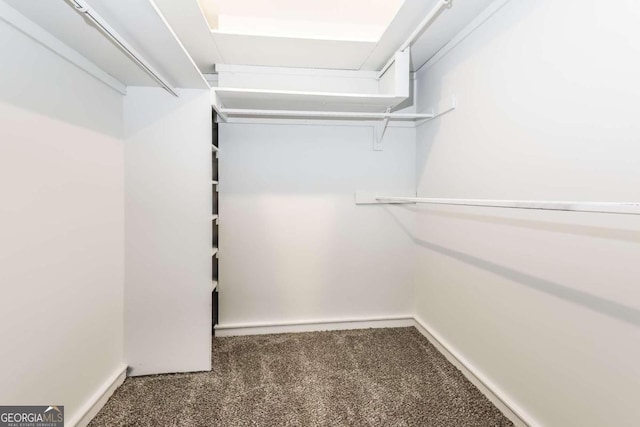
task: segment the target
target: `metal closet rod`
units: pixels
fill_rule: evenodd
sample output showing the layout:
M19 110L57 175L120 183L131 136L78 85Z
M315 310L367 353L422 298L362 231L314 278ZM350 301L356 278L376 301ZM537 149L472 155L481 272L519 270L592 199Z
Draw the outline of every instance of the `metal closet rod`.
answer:
M403 51L412 46L423 31L427 29L446 8L452 8L452 0L439 0L435 7L432 9L418 26L401 46L398 50ZM379 72L376 79L380 79L395 61L395 55L389 59L385 65Z
M85 0L68 0L75 9L86 16L99 30L113 41L119 49L123 51L128 56L144 71L149 75L164 89L176 97L180 96L170 83L113 28L94 10L87 4Z
M618 202L593 202L571 201L544 201L510 200L472 199L423 198L411 197L396 197L376 196L374 200L384 203L409 203L471 206L540 210L584 212L640 215L640 203Z

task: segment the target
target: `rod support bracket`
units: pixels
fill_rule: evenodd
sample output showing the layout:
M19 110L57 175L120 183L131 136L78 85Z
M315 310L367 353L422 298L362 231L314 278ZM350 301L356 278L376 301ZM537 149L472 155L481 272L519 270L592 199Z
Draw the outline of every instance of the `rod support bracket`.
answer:
M87 13L88 11L88 5L81 0L70 0L71 3L74 8L78 11L82 13Z
M383 151L383 139L390 119L391 107L388 107L385 112L387 115L383 120L383 121L375 125L374 130L374 140L373 151Z

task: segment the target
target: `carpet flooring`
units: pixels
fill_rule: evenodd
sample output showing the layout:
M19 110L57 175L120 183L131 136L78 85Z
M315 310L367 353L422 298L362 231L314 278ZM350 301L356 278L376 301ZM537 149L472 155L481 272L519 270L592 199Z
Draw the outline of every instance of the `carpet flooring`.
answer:
M212 352L213 371L200 373L160 375L128 378L89 426L231 426L386 426L512 426L510 422L451 364L414 328L393 328L220 338L214 338Z

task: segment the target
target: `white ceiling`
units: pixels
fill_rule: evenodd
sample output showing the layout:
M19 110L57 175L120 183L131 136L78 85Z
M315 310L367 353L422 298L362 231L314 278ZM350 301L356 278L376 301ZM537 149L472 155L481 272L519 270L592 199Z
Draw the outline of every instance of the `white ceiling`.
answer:
M181 41L200 70L204 73L213 73L215 63L225 63L224 59L220 51L214 40L209 27L197 1L155 0L157 6Z
M438 0L405 0L378 41L365 40L368 38L355 36L350 40L334 40L336 37L321 36L317 33L323 24L338 30L343 24L353 21L355 25L380 24L400 3L388 0L181 0L182 7L192 9L193 3L200 2L212 26L220 26L216 16L250 16L277 20L267 22L265 28L278 20L291 19L296 26L301 22L313 23L303 37L283 37L287 30L277 33L280 37L260 35L260 30L248 31L244 34L237 34L224 30L218 30L205 34L201 19L192 25L181 23L176 13L168 10L163 4L176 3L175 0L156 0L174 29L187 48L197 60L201 70L210 72L212 64L221 64L357 70L379 70L413 31L436 4ZM425 31L412 48L412 70L418 69L494 0L453 0L453 7L444 11L431 27ZM330 5L336 9L326 8L322 4ZM206 46L207 55L203 51L202 46Z
M410 35L423 19L435 6L438 0L406 0L401 8L379 41L369 54L367 60L361 64L360 69L365 70L379 70Z
M417 70L423 65L459 32L491 4L495 0L453 0L453 7L442 14L422 35L412 47L412 70Z
M272 37L211 32L197 0L88 0L90 4L99 13L162 73L177 87L205 87L202 78L190 58L184 54L183 44L201 71L207 73L212 72L215 64L252 65L309 68L360 70L378 70L403 42L435 4L437 0L406 0L378 41L330 40L318 38ZM4 0L11 6L126 85L155 86L155 82L64 0ZM310 19L310 10L317 25L333 15L338 24L356 19L359 12L368 8L374 13L367 14L369 21L359 21L363 25L379 23L390 12L388 0L323 0L334 5L345 3L339 17L335 18L335 12L316 7L322 0L252 0L257 8L250 13L266 15L276 4L284 9L277 12L282 16L303 20ZM494 0L454 0L453 8L446 10L412 47L412 69L418 69L456 34ZM248 13L240 7L242 0L219 0L230 17L232 13ZM284 8L286 1L295 6ZM310 9L301 8L305 3Z
M366 59L368 54L376 44L371 42L349 41L340 41L257 36L216 33L213 38L220 49L225 64L270 66L300 68L316 68L357 70Z
M411 70L416 71L434 55L450 40L495 0L452 0L453 7L444 10L436 20L420 36L411 49ZM379 42L372 51L368 58L361 66L361 70L379 70L419 25L424 18L437 4L438 0L406 0L403 6L389 26Z

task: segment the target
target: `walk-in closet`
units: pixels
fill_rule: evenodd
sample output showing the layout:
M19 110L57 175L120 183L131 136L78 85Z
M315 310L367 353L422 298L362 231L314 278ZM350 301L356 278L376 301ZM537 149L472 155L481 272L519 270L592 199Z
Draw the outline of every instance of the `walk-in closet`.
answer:
M616 427L640 425L640 120L640 2L632 0L155 0L0 0L0 426L187 427L289 426Z

